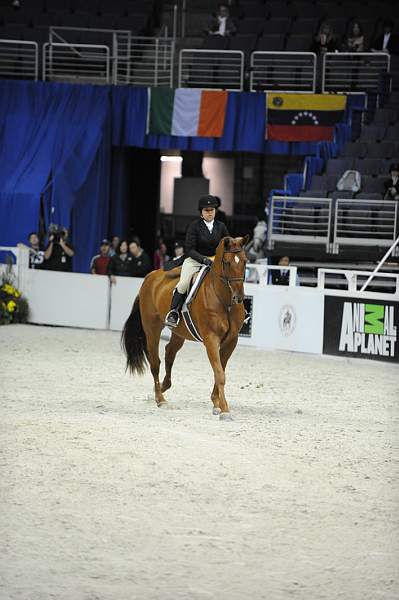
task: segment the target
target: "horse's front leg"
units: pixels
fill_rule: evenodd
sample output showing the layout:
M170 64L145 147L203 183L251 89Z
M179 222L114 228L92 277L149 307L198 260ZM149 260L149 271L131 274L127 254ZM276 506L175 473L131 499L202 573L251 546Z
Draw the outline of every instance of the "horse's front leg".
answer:
M227 420L231 420L228 403L225 397L224 389L225 385L225 374L220 355L220 339L215 335L209 335L204 341L209 360L211 364L214 374L214 389L212 393L212 400L214 404L214 414L218 414L216 408L220 408L220 419ZM216 399L216 390L218 397L218 405Z
M220 349L220 355L221 363L224 373L226 368L227 363L233 352L237 344L238 340L238 335L234 335L236 336L226 339ZM214 416L222 413L219 405L219 399L218 388L215 383L212 393L211 398L214 406L213 411Z

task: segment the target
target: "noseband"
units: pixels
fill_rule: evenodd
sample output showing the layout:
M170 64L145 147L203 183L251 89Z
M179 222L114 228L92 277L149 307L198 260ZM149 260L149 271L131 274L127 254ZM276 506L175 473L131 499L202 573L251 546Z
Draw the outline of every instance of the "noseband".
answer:
M232 282L245 282L245 269L243 277L228 277L225 272L225 266L230 264L229 262L224 260L224 255L230 253L237 254L242 252L242 248L240 249L232 250L228 250L223 252L222 259L222 275L215 273L213 269L211 269L211 273L212 273L221 279L224 284L228 286L231 296L229 304L225 305L221 300L217 294L215 288L214 289L215 293L225 308L229 311L231 310L233 303L233 298L234 292L231 286Z

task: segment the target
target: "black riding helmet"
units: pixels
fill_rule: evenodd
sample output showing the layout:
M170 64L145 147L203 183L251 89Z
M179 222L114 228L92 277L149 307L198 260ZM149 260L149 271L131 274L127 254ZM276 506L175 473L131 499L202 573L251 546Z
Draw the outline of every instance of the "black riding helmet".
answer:
M202 196L199 200L198 206L198 210L201 212L203 208L218 208L219 205L216 197L211 195Z

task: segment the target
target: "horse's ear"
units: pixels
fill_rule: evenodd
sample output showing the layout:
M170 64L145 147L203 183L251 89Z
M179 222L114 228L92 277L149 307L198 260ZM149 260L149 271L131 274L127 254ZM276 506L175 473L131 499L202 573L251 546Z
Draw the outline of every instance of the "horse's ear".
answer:
M249 240L249 234L246 235L246 236L242 238L242 247L245 247L247 244Z
M229 237L225 237L224 239L223 237L224 247L226 249L228 249L230 245L230 239Z

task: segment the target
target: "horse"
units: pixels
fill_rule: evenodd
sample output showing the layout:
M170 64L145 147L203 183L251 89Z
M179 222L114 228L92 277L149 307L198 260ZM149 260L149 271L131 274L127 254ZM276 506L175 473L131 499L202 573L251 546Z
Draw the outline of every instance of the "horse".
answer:
M213 414L224 420L232 420L225 394L225 370L227 363L237 344L239 333L245 318L244 299L244 283L246 259L244 248L249 236L244 237L224 237L218 245L213 263L198 290L190 306L191 315L204 344L214 375L214 383L211 399L213 406ZM159 378L160 365L159 352L159 343L166 315L169 309L174 288L180 273L180 267L169 271L157 270L148 274L144 280L122 332L121 343L126 356L126 369L135 374L142 375L149 364L154 382L155 401L159 408L167 403L164 394L172 385L171 377L172 367L177 353L182 347L185 341L194 339L181 318L177 327L173 329L170 340L165 349L165 376L161 385Z

